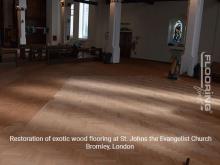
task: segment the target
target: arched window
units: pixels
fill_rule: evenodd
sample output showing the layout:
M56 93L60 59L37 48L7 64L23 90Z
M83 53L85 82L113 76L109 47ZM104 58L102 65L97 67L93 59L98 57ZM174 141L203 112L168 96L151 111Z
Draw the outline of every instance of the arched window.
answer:
M173 41L176 43L180 43L182 41L183 29L183 25L182 21L178 20L175 24L174 26L173 35Z

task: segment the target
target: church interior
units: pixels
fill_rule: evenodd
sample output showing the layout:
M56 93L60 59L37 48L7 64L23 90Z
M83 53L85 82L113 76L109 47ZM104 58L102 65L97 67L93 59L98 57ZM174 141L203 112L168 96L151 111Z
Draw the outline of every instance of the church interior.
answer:
M217 165L220 161L220 48L220 0L214 0L0 0L0 165L147 165Z

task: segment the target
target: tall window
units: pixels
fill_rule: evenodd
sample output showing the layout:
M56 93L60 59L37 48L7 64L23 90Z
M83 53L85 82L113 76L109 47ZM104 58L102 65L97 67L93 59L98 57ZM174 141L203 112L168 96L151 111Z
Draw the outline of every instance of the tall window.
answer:
M89 5L84 3L80 3L79 10L79 38L82 39L87 39L88 37L88 30L89 14Z
M74 28L74 4L71 4L71 8L70 19L70 38L73 38Z

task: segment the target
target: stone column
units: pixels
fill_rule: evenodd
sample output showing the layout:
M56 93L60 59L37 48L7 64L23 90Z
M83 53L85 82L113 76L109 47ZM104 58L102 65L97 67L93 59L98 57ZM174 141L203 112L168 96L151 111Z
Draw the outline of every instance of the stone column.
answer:
M55 45L60 44L62 43L61 28L61 1L59 0L47 0L47 27L49 28L49 32L47 38L47 43L50 45Z
M25 14L27 7L27 5L26 0L19 0L19 2L17 8L18 23L19 37L19 45L26 45L26 27L25 18Z
M121 15L121 0L111 0L110 5L110 9L109 26L109 40L107 52L112 53L112 63L119 63L120 61L120 49L119 45L120 39L120 33Z
M189 1L188 16L187 29L186 42L184 55L182 56L181 69L181 73L187 73L187 75L192 76L194 75L194 68L198 62L199 52L200 35L202 22L202 16L203 12L204 0L191 0Z
M60 19L61 25L60 33L61 37L60 35L61 40L61 44L65 44L66 38L65 33L66 35L65 31L66 33L66 28L65 30L66 24L66 16L67 18L66 12L66 8L67 4L66 6L66 1L62 0L64 1L59 2L61 3L61 16L60 17L61 21Z

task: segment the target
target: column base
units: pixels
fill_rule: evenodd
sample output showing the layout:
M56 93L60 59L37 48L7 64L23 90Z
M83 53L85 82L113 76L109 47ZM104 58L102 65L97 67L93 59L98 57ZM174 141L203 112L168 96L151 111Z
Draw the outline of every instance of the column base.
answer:
M112 63L115 64L120 63L120 48L115 48L113 49L112 58Z

